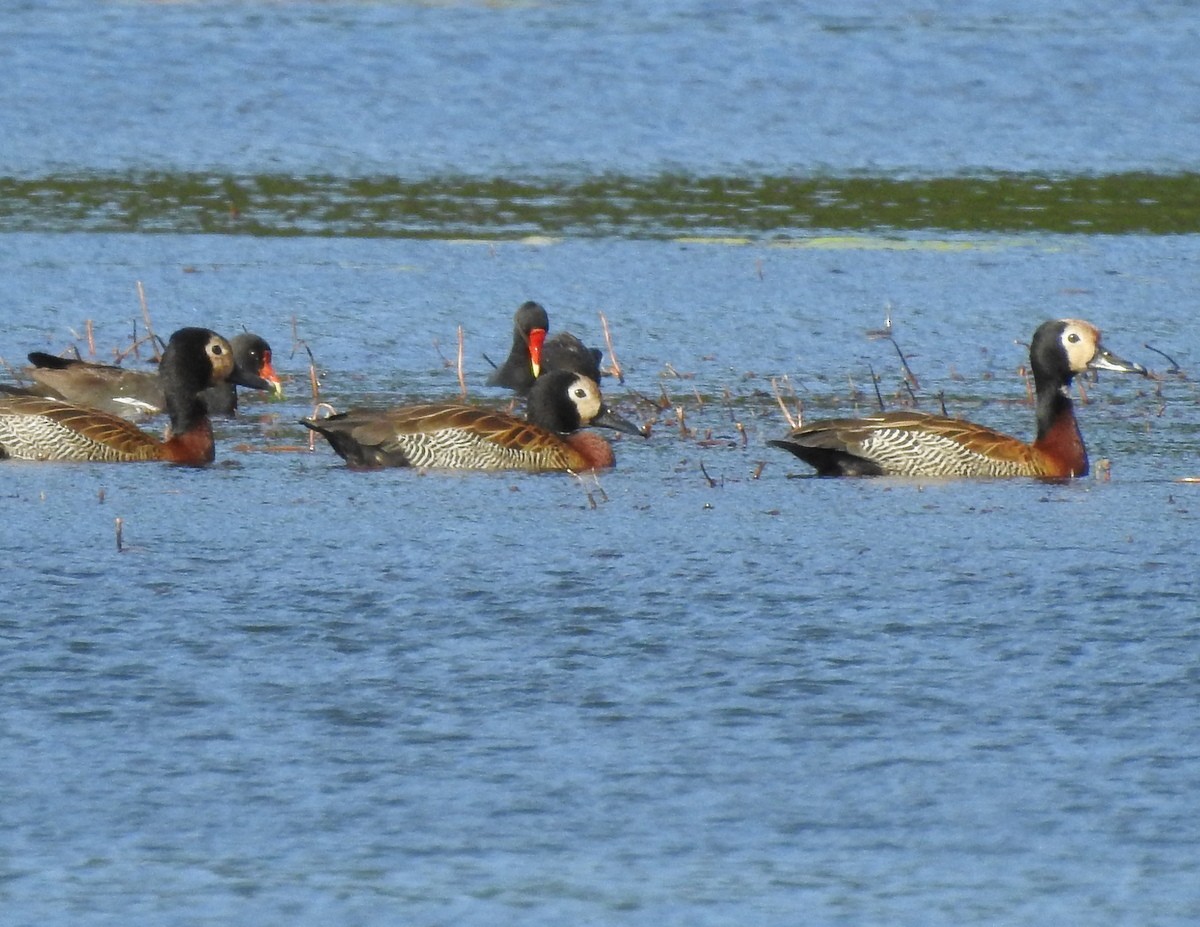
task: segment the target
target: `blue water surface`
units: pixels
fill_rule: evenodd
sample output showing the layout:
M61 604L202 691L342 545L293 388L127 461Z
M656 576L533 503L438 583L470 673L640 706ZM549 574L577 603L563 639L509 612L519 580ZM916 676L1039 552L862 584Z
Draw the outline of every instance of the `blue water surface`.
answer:
M1058 171L1193 170L1200 145L1200 12L1188 1L1129 4L1090 0L1049 5L1018 0L962 3L716 3L697 0L461 3L181 2L55 0L12 4L0 24L0 108L5 124L0 171L17 174L136 169L419 176L461 173L488 176L686 171L700 173Z

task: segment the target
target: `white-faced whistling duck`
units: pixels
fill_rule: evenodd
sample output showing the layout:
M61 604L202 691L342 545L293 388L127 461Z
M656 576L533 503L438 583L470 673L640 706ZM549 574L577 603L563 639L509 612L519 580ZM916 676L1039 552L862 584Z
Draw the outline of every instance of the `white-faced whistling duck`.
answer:
M231 343L208 329L184 327L171 336L158 369L165 408L170 420L167 438L162 440L145 432L119 416L54 399L27 395L12 395L0 398L0 457L40 461L162 461L190 465L210 464L215 456L212 428L201 393L210 387L228 381L239 382L242 375L235 367Z
M502 412L465 404L433 403L383 410L358 409L320 419L305 419L302 423L325 437L336 452L352 466L361 468L400 467L487 470L565 471L582 472L610 467L615 463L611 445L599 435L579 429L598 426L643 436L641 429L608 409L595 381L568 371L548 371L538 378L530 392L524 420Z
M854 419L833 419L802 426L784 438L767 443L788 450L817 469L818 476L889 475L947 477L1022 477L1065 478L1086 476L1089 464L1068 390L1074 376L1088 369L1147 374L1144 367L1118 358L1102 347L1099 329L1085 321L1065 319L1045 322L1035 331L1029 352L1035 386L1037 433L1032 444L964 420L912 411L891 412Z

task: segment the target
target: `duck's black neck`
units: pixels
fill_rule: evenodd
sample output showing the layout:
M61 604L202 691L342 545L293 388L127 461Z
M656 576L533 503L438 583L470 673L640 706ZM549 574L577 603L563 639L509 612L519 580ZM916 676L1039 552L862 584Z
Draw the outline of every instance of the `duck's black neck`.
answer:
M1066 415L1074 419L1073 403L1068 394L1070 381L1063 382L1060 378L1038 378L1035 373L1037 440L1043 440L1053 427Z
M1037 438L1033 445L1047 458L1052 461L1061 475L1079 477L1086 475L1089 468L1087 453L1074 413L1072 401L1068 394L1070 380L1049 385L1037 384Z
M199 395L176 392L167 392L165 396L166 410L169 416L171 434L180 435L187 433L207 420L208 412L207 405Z
M177 332L169 344L160 363L159 376L164 398L165 409L170 419L170 430L173 435L185 434L207 420L208 408L200 394L209 384L212 374L211 364L202 358L203 342L211 333L197 331L188 344ZM185 334L191 334L191 330L183 330Z

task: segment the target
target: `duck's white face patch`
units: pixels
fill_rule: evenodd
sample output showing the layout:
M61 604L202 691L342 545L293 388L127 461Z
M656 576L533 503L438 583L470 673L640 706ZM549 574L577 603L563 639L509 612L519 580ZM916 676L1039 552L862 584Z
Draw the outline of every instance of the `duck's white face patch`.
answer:
M1080 373L1087 369L1099 350L1100 331L1090 324L1081 320L1066 320L1060 340L1068 361L1069 369L1074 373Z
M231 346L227 340L219 335L214 334L209 340L205 347L206 353L212 365L212 382L216 383L226 380L233 371L234 365L233 354Z
M594 419L600 413L602 406L601 396L597 384L588 377L580 377L573 381L568 389L568 395L578 411L581 423L586 424Z

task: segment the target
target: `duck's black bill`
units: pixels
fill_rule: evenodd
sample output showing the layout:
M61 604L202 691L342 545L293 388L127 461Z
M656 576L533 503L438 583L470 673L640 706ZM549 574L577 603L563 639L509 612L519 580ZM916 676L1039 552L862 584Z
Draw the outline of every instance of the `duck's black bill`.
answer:
M587 424L594 427L604 427L629 434L647 437L642 428L636 425L604 406L596 417Z

